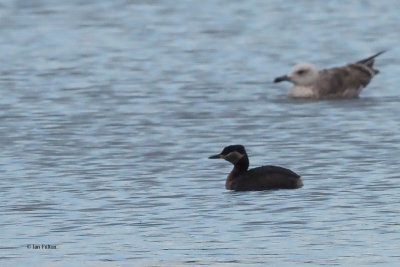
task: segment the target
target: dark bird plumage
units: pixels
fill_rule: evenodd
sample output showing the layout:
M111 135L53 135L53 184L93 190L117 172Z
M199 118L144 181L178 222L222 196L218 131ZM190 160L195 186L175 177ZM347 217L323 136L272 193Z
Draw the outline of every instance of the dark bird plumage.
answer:
M218 154L208 157L211 159L222 158L232 163L235 166L228 176L225 185L226 189L238 191L255 191L273 189L294 189L302 187L303 185L299 175L288 169L277 166L264 166L255 168L248 170L249 164L249 160L245 148L241 145L232 145L224 148L222 152Z

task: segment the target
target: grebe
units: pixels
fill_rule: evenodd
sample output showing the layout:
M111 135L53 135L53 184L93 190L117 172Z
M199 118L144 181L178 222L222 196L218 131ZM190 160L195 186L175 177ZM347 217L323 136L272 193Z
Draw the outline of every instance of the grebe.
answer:
M244 146L240 145L231 145L224 148L222 152L218 154L209 157L209 159L216 159L221 158L231 162L234 166L233 170L231 171L226 180L225 186L227 190L244 191L253 191L273 189L294 189L302 187L303 185L299 175L288 169L276 166L264 166L255 168L248 170L249 164L249 160L246 152Z

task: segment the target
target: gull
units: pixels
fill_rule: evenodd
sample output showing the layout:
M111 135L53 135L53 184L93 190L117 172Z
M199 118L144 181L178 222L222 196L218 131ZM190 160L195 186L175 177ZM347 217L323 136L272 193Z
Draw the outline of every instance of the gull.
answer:
M364 87L366 87L375 75L379 73L379 71L373 68L374 58L387 51L381 51L381 52L362 60L339 67L319 70L311 63L299 63L293 67L289 74L278 77L274 80L274 83L285 81L292 82L294 85L288 94L289 97L298 98L323 99L336 98L357 98Z

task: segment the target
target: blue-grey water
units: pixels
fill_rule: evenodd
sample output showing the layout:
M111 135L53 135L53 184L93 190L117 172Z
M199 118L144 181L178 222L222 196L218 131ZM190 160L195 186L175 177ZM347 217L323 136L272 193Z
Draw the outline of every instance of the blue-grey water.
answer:
M400 77L399 73L400 5L398 1L264 1L260 0L242 1L175 1L147 0L86 1L80 0L62 1L2 0L0 4L0 249L0 266L322 266L398 266L400 259ZM362 59L384 49L390 50L376 59L376 67L381 71L357 99L338 101L298 101L286 98L290 84L272 84L273 79L288 72L295 62L312 61L319 67L331 67ZM304 185L302 189L239 193L224 190L224 180L232 166L228 162L206 159L231 143L246 145L252 167L269 164L284 166L302 174ZM31 245L52 244L56 249L31 249Z

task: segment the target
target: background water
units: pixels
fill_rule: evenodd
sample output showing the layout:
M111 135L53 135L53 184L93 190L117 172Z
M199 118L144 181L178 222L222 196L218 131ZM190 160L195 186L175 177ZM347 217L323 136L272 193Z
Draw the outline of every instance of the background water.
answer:
M297 265L396 266L400 261L400 121L399 60L400 22L398 1L231 1L227 0L211 1L60 1L2 0L0 4L0 203L0 266L243 266L293 266ZM272 84L273 78L288 72L293 63L310 60L320 67L330 67L365 58L383 49L391 49L376 60L376 65L381 71L364 91L359 99L338 101L299 101L287 99L288 84ZM248 150L251 166L274 164L288 167L302 175L305 186L300 190L236 193L225 190L224 180L231 167L228 162L206 159L228 144L244 144ZM56 249L41 250L27 249L28 244L56 244Z

